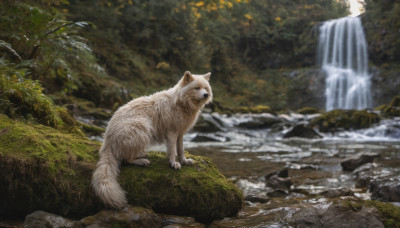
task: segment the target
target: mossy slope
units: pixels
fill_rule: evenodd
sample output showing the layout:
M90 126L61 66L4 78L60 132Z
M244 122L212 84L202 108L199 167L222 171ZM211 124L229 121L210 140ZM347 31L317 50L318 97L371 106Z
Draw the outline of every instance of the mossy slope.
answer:
M196 161L195 165L187 166L183 166L182 169L177 171L170 168L165 157L165 153L155 152L150 152L149 157L151 163L149 167L127 166L123 167L120 176L120 182L123 188L128 192L127 196L130 204L151 208L157 212L161 212L169 214L185 215L193 217L197 220L205 223L228 216L233 216L243 207L243 196L241 191L230 181L223 176L216 168L209 158L195 156L187 154L188 157Z
M91 176L97 160L100 143L91 141L79 135L63 133L53 128L41 125L12 120L0 113L0 217L20 217L37 210L41 210L69 217L80 217L93 214L104 208L90 187ZM149 158L151 162L150 166L146 168L128 165L121 166L120 183L126 191L130 204L151 208L158 212L173 214L193 216L200 221L208 222L214 219L236 214L243 206L243 195L237 188L218 171L209 159L203 157L188 155L197 162L192 166L186 166L177 171L170 168L167 162L165 153L151 152Z
M5 116L0 114L0 203L0 217L20 217L39 209L62 215L78 216L88 214L101 208L101 205L95 197L90 188L90 178L97 159L97 154L100 144L77 134L69 134L63 133L53 128L37 124L26 124L22 122L12 120Z

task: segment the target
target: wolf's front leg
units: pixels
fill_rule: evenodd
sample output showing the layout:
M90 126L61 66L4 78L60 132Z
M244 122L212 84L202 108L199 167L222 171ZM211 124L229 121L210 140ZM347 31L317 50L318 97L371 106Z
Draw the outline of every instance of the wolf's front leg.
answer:
M177 139L177 135L169 134L167 140L167 158L171 167L177 170L181 168L181 164L180 163L176 161L177 151L177 143L176 145Z
M177 141L177 152L179 159L180 160L182 164L186 165L190 164L194 164L194 160L190 159L186 159L184 155L183 140L183 135L179 135Z

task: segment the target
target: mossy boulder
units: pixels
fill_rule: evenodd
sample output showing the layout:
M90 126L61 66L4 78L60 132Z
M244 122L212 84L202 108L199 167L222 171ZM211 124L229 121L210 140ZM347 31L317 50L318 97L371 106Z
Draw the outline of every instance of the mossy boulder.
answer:
M379 123L380 119L378 115L374 113L369 112L365 110L332 110L334 111L327 112L318 117L313 120L311 124L318 127L321 132L326 132L338 130L343 130L356 129L367 128L376 123Z
M53 128L38 124L30 124L19 121L12 120L0 113L0 217L20 217L37 210L44 210L61 215L76 216L87 215L101 209L102 206L95 197L90 187L90 178L96 162L100 143L89 140L85 137L77 134L67 134Z
M177 171L170 168L165 157L165 153L157 152L151 152L148 157L151 162L149 166L145 168L136 166L125 166L121 171L119 180L123 188L127 193L128 200L132 205L136 205L151 208L156 212L171 214L190 216L196 218L196 220L207 223L213 220L235 215L243 207L243 196L241 191L230 181L223 176L216 168L209 158L185 154L190 158L194 160L195 164L191 166L183 166L182 169Z
M383 109L383 113L386 115L391 116L400 116L400 96L395 96L391 101L389 105L388 105Z
M100 201L94 194L90 186L92 172L97 162L100 143L92 141L78 134L67 134L53 128L41 125L12 120L6 116L0 114L0 217L15 218L20 218L37 210L42 210L64 216L78 218L96 213L104 208ZM150 166L146 168L128 165L122 165L119 181L126 191L130 204L150 208L157 212L191 216L203 222L234 215L243 207L243 196L240 190L220 173L209 159L197 156L186 155L197 162L193 165L184 167L177 171L170 168L166 159L165 153L157 152L151 152L148 157L151 162Z
M320 113L320 112L317 108L311 107L304 107L296 111L299 113L302 114L313 114Z

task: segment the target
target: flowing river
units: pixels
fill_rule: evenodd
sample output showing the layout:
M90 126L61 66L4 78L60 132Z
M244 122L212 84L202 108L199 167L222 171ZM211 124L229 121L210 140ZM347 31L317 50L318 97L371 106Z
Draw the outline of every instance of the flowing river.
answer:
M312 197L324 191L339 189L349 189L355 196L365 199L371 199L371 192L366 186L358 186L354 172L342 170L341 161L352 156L363 154L372 154L376 156L373 161L373 165L386 167L370 178L378 178L390 169L390 174L397 178L397 186L400 181L400 118L384 120L379 124L367 129L348 131L339 131L334 133L324 134L317 132L323 137L318 139L309 139L296 137L284 139L283 135L298 123L308 122L314 115L301 115L297 114L276 116L268 114L238 114L230 116L213 113L214 114L203 114L202 118L214 123L218 127L218 131L205 133L192 131L184 137L185 150L193 154L211 158L223 174L234 181L237 186L243 191L244 195L265 198L271 197L268 202L248 202L237 219L246 220L245 224L254 220L251 226L260 226L266 218L263 212L267 204L273 204L273 208L286 205L294 199L304 202L311 202L316 199ZM277 170L286 170L291 183L289 190L276 198L272 194L277 190L267 184L266 175ZM254 127L254 123L265 117L278 119L282 121L270 127L260 128ZM163 147L156 147L151 149L163 150ZM281 223L275 227L286 226ZM241 222L233 226L240 226ZM250 125L253 129L248 129ZM254 218L259 215L259 219Z

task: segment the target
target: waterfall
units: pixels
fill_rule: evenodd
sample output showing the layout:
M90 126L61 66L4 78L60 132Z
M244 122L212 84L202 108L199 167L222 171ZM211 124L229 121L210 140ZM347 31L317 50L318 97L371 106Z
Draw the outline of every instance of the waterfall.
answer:
M326 88L325 92L326 98L326 110L341 109L361 109L370 108L372 98L370 90L370 76L368 73L368 64L367 45L363 29L360 18L356 17L345 17L338 19L324 22L320 29L318 49L318 58L322 69L326 75Z

